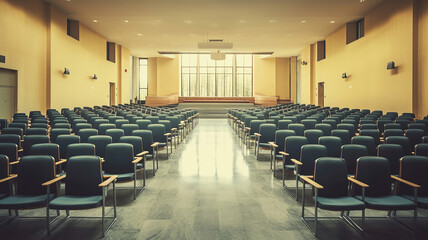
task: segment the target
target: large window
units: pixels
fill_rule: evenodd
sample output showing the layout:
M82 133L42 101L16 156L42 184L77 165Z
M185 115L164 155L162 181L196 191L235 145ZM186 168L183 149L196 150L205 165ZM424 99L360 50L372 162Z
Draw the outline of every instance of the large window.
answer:
M217 61L211 59L209 54L181 54L181 96L186 97L200 96L203 97L253 97L253 58L252 54L226 54L225 60Z
M145 100L145 99L148 94L148 59L142 58L140 58L139 61L139 92L138 90L139 96L139 100Z

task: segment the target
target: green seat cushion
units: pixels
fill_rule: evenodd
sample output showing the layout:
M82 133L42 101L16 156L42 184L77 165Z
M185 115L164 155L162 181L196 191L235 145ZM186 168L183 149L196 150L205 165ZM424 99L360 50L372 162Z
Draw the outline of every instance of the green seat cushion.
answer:
M261 147L270 148L271 145L267 143L259 143L260 148Z
M17 195L11 196L1 199L0 200L0 209L20 209L33 208L44 207L46 204L46 200L47 194L42 194L44 195ZM55 194L50 194L49 196L49 200L53 199L55 196Z
M3 193L0 193L0 199L5 198L7 195Z
M417 200L418 207L426 209L428 209L428 197L418 197ZM401 196L412 201L414 201L414 196L410 195L403 195Z
M123 174L106 174L105 176L111 175L115 175L119 176L117 178L117 182L128 181L134 180L134 173L125 173Z
M284 167L286 170L290 170L291 171L295 170L295 165L294 164L292 165L284 165Z
M146 159L152 159L153 158L153 154L146 154Z
M51 209L64 210L71 210L86 209L95 208L102 205L102 196L76 196L64 195L54 199L49 203L49 208Z
M405 198L399 196L389 195L390 196L374 197L365 197L365 201L367 208L379 210L410 210L415 208L415 204L411 201ZM363 198L360 196L356 196L357 198L361 200Z
M166 145L166 143L159 143L159 145L157 146L161 147L165 147Z
M332 210L332 211L363 210L365 207L365 203L353 197L346 197L332 198L318 197L318 204L321 209Z
M144 164L142 163L137 163L137 169L140 169L144 168Z
M283 158L283 155L275 155L275 159L280 160L284 159Z

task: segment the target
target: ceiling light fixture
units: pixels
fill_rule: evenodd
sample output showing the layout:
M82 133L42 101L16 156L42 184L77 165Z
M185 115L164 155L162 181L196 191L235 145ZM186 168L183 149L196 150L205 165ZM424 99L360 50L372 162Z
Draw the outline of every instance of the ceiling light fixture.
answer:
M245 20L241 20L238 22L242 23L245 23Z
M277 21L273 19L268 22L272 23L275 23Z
M124 20L125 24L126 23L130 22L128 20Z
M94 18L93 22L96 23L99 21L95 19Z
M306 23L306 20L302 20L301 23Z
M333 20L329 22L332 24L336 22Z
M199 42L198 44L198 48L201 49L229 49L233 48L233 43L226 42L225 43L223 39L211 39L207 41L209 42Z
M142 36L142 34L141 33L137 33L137 36Z
M211 52L210 57L213 60L217 60L215 61L221 60L225 60L225 53L223 53L219 51L215 52Z
M193 22L191 20L187 19L184 21L186 24L191 24Z

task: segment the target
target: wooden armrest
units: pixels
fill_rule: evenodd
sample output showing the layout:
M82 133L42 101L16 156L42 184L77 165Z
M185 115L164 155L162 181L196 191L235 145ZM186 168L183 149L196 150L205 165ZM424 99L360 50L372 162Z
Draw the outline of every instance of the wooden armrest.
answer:
M100 156L101 163L104 163L105 162L104 158L101 158Z
M152 144L151 147L157 147L159 144L159 142L156 142Z
M16 174L11 174L10 176L2 179L0 179L0 183L6 182L13 179L17 178L19 176Z
M115 181L117 177L117 175L112 175L107 177L109 178L98 185L100 187L104 187L108 186L111 182Z
M359 181L352 177L348 177L348 179L349 181L354 183L360 186L366 188L370 186L366 184L360 181Z
M131 162L134 164L138 163L139 162L144 158L141 157L138 157L134 158L135 159Z
M310 179L306 176L300 176L300 178L304 180L304 181L308 183L314 187L318 189L323 189L323 186Z
M14 165L19 163L19 159L18 161L10 162L9 165Z
M63 163L67 162L67 160L63 159L57 162L55 162L55 165L59 165Z
M177 131L177 128L172 128L171 131Z
M18 152L23 152L23 149L19 149Z
M61 180L67 177L65 176L67 175L62 175L64 176L60 176L53 179L42 184L42 186L48 186Z
M279 153L280 155L289 156L289 154L285 152L281 151Z
M292 162L296 165L303 165L301 162L295 159L291 159Z
M279 146L277 145L273 142L269 142L269 145L270 143L271 147L273 147L277 148Z
M393 175L391 175L391 178L400 182L408 185L414 188L420 188L421 186L419 185L408 181Z
M252 129L249 127L245 127L246 130L250 131Z
M257 133L253 134L258 137L261 137L261 134Z
M171 136L171 133L165 133L164 136Z
M139 153L135 156L140 157L141 157L149 153L148 151L144 151L140 153Z

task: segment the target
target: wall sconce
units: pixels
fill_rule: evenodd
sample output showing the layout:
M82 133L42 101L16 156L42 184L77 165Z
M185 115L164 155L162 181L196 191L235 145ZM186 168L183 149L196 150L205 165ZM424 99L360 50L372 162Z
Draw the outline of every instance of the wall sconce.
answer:
M69 75L70 75L70 72L68 68L64 68L64 73L62 74Z
M346 72L342 74L342 79L344 79L348 78L347 73Z
M97 80L98 79L96 74L94 74L92 78L92 79Z
M395 69L396 68L395 63L394 61L390 61L392 62L388 62L387 65L387 70Z
M303 65L307 65L308 64L307 61L302 61L301 64Z

